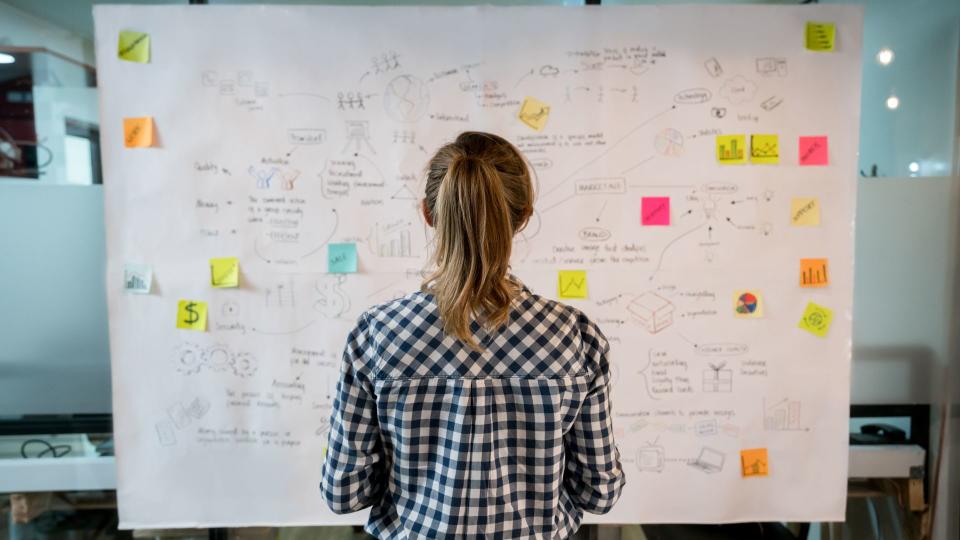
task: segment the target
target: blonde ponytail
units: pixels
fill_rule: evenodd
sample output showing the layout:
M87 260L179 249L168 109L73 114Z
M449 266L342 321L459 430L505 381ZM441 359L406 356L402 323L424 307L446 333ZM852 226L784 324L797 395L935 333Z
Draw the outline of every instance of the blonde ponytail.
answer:
M532 211L533 189L528 167L519 152L507 141L495 135L477 132L466 132L439 150L428 165L425 204L436 231L433 259L437 269L423 282L422 289L434 295L438 305L445 332L464 341L473 348L478 348L470 329L471 320L475 320L487 329L496 329L507 322L511 303L517 292L516 285L507 279L513 236L524 226Z

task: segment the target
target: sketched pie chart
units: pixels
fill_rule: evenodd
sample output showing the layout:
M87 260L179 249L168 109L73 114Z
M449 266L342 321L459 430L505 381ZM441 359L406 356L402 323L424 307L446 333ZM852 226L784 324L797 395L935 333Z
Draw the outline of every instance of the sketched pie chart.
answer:
M384 91L384 106L387 113L393 120L401 122L414 122L418 120L426 113L429 103L429 93L425 84L419 79L409 75L400 75L389 82Z
M666 128L656 134L654 140L654 145L657 152L663 155L674 156L678 156L683 154L683 143L684 145L683 135L677 130L670 128Z

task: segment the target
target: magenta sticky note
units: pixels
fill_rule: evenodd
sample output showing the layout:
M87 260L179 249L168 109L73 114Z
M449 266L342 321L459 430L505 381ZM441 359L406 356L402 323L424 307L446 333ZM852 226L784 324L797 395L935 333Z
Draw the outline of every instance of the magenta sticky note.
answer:
M641 202L641 224L645 226L665 226L670 224L670 201L669 197L642 197Z
M828 136L801 136L799 139L799 163L801 166L824 165L828 164Z

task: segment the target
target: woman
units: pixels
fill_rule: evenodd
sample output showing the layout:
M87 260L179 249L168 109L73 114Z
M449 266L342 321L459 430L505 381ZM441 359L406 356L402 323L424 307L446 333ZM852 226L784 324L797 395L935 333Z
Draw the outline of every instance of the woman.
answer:
M379 538L567 538L577 530L584 511L605 514L617 500L625 481L612 433L609 396L608 343L598 327L576 309L534 294L508 271L513 236L525 226L533 210L533 189L528 167L517 149L503 138L487 133L465 132L439 150L429 163L422 210L427 223L436 229L435 270L424 282L420 291L365 311L348 337L333 412L321 491L332 511L342 514L373 506L366 530Z

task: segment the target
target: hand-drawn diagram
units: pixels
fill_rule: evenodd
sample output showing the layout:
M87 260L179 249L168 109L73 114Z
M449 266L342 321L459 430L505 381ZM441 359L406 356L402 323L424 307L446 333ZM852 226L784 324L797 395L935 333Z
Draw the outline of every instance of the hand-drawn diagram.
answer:
M169 464L169 479L147 491L189 488L212 502L208 518L233 523L223 501L250 494L244 482L224 473L254 464L265 504L242 519L260 522L322 523L327 516L312 496L289 491L290 470L314 471L326 444L346 335L366 308L416 292L430 273L435 231L421 214L427 164L435 151L467 129L494 132L512 142L527 158L536 196L526 226L514 238L509 269L537 294L569 304L598 324L607 340L614 429L624 465L643 474L646 482L629 484L617 509L599 520L721 520L783 517L760 496L748 516L719 503L677 504L690 489L718 494L715 500L734 500L744 481L764 496L787 489L809 494L809 519L842 518L842 493L827 479L842 473L843 440L822 436L845 428L841 420L812 412L846 408L852 242L849 229L855 202L856 125L844 111L856 109L859 25L849 9L831 5L779 11L629 7L613 18L581 12L483 7L470 15L481 27L446 24L463 18L459 8L372 9L297 7L256 9L225 8L219 18L167 9L114 8L98 11L97 42L114 43L116 27L153 27L155 63L138 65L100 57L104 118L156 114L157 146L126 150L120 130L104 130L112 350L118 380L117 437L128 450L117 465L127 480L156 463ZM127 485L132 517L196 523L196 500L172 501L168 511ZM803 20L833 21L844 43L834 51L814 53L803 49ZM171 310L181 299L208 304L205 329L177 329ZM209 258L236 257L241 267L239 287L211 288ZM740 463L765 479L744 479L737 467L738 451L769 447L771 463ZM817 200L817 225L796 226L790 209L795 199ZM150 295L122 293L150 288L112 270L142 263L153 271ZM0 135L0 167L29 153L20 144L5 149ZM217 444L232 451L218 453L217 470L196 470ZM121 91L132 67L142 79L137 92ZM320 41L324 47L281 47ZM796 453L776 453L788 441ZM194 485L216 472L219 481ZM350 28L334 24L349 14Z
M723 470L724 463L726 457L724 453L709 447L702 447L697 457L693 460L689 462L690 466L709 474L717 473Z
M668 327L673 324L673 314L675 309L673 303L656 293L651 291L647 291L636 298L628 306L628 310L642 325L650 334L655 334Z
M428 88L420 79L410 75L400 75L389 82L384 91L384 107L388 115L397 122L417 122L427 111L430 101Z
M240 377L250 377L256 374L259 366L254 356L247 352L233 352L230 347L224 344L216 344L205 348L190 342L183 342L176 347L173 356L176 372L185 375L194 375L206 371L211 371L215 373L223 373L227 372Z

